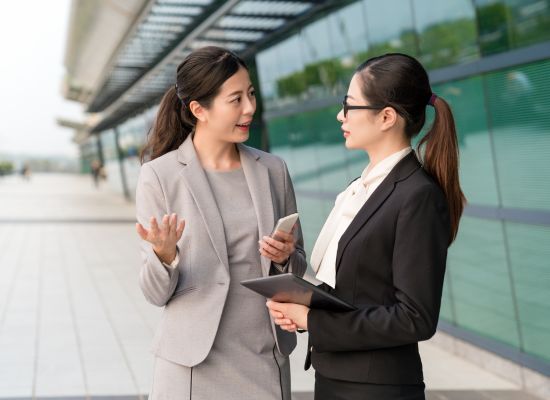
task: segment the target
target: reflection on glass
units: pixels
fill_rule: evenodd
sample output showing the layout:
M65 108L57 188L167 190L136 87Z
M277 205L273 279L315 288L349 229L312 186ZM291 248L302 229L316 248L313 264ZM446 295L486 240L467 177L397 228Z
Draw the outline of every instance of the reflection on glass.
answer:
M450 104L454 114L460 149L460 179L462 188L469 203L478 205L499 206L497 186L494 170L495 163L493 159L483 89L482 77L473 77L466 79L433 86L433 90ZM432 124L426 124L426 128Z
M499 1L489 0L475 0L478 15L479 27L479 40L483 54L492 54L549 40L550 36L550 0L503 0Z
M106 162L118 160L118 155L117 151L115 134L114 130L110 129L109 130L102 132L100 136L101 146L103 153L104 158Z
M488 102L491 119L496 162L500 184L500 190L503 207L545 210L550 210L550 164L547 159L550 152L550 119L548 118L550 82L548 78L550 71L550 60L496 72L487 75L486 80Z
M434 2L430 0L414 0L414 12L417 32L419 37L420 59L426 68L431 69L473 60L479 56L476 27L475 10L470 0L450 0L443 2Z
M366 12L369 43L369 48L368 52L362 55L361 59L365 60L373 56L391 52L400 52L412 55L418 55L418 39L413 24L411 1L397 0L386 0L382 2L377 0L364 0Z
M550 257L550 226L537 226L512 223L506 223L506 231L508 238L510 260L514 278L514 285L516 294L518 313L522 335L524 351L543 358L550 361L550 321L548 317L550 313L550 305L547 301L550 297L550 265L548 261Z
M460 223L460 230L456 240L450 248L447 262L452 284L452 297L457 325L464 328L505 343L517 348L520 348L519 335L513 297L511 291L511 277L508 272L504 237L501 223L497 221L482 220L463 216Z
M482 54L491 54L505 51L513 47L512 42L510 14L510 9L504 1L476 0L479 31L479 41L481 48Z

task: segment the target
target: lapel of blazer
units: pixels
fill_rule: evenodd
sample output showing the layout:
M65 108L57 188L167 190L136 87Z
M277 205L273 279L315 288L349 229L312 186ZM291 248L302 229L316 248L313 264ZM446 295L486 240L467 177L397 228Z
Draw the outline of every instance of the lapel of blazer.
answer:
M409 154L399 161L389 174L372 194L359 211L340 239L338 245L336 261L336 271L338 272L343 253L349 242L368 221L371 217L382 205L394 190L396 183L407 178L416 170L422 166L416 157L415 152L411 151Z
M274 212L268 168L260 161L261 157L259 153L254 152L246 146L239 144L238 147L242 166L250 192L258 223L259 238L265 235L269 235L274 227ZM263 276L269 276L271 261L265 257L261 257L261 263Z
M184 181L194 200L200 213L213 246L220 260L227 270L229 269L226 241L222 219L216 202L205 173L196 154L192 140L193 135L189 135L178 149L178 161L187 166L182 169L181 176Z

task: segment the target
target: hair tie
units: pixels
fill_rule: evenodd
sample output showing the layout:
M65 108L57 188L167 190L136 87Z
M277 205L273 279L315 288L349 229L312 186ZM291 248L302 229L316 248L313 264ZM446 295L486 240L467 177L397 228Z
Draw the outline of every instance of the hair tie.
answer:
M429 105L433 107L435 107L435 100L436 100L438 96L434 93L432 93L429 99L428 104Z
M177 83L174 85L175 93L179 101L182 105L183 106L185 107L185 103L184 99L181 98L178 92L178 88Z

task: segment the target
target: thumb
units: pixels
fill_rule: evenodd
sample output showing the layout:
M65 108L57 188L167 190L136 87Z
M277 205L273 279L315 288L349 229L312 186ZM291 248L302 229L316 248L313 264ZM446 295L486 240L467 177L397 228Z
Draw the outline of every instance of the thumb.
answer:
M136 223L136 230L138 234L143 240L147 240L148 234L149 233L140 223Z

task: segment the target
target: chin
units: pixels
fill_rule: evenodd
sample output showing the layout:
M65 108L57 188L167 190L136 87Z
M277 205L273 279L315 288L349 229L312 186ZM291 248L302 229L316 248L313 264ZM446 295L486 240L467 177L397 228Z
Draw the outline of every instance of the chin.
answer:
M348 140L345 141L345 146L346 148L351 150L356 149L357 149L357 146L354 145L352 141Z
M231 137L231 141L235 143L242 143L248 140L250 135L249 132L244 133L242 132L235 132Z

